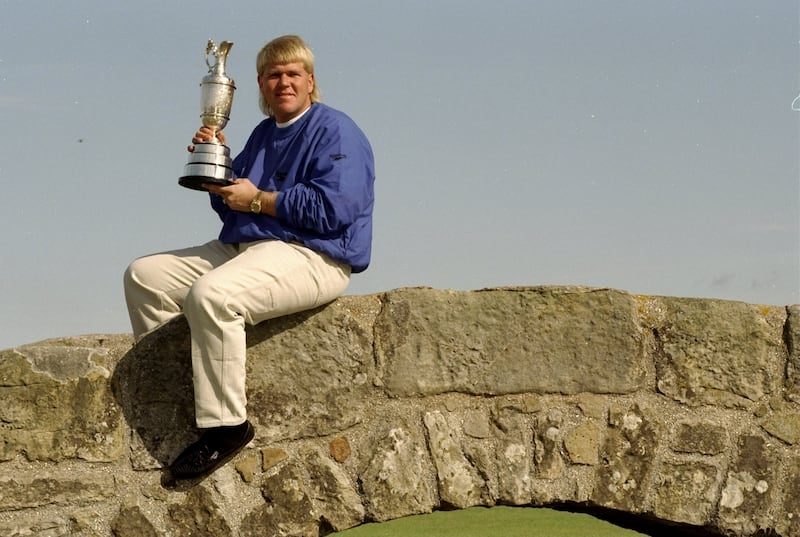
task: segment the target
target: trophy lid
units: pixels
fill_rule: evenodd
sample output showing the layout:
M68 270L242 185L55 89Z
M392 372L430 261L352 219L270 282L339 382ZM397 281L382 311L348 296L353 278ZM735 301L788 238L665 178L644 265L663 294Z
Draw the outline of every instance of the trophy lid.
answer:
M209 39L206 48L206 62L209 68L209 74L213 74L221 76L226 76L225 71L225 65L230 48L234 45L229 41L223 41L218 47L213 40ZM213 55L215 60L213 64L209 61L209 55Z

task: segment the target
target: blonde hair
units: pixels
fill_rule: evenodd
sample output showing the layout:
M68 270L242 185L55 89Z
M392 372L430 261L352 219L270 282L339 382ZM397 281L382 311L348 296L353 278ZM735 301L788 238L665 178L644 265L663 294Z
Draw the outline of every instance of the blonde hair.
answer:
M260 77L268 66L298 62L303 64L305 70L310 74L314 75L314 55L310 48L298 35L286 35L274 39L262 47L257 56L256 63L257 73ZM263 113L271 118L274 114L261 93L259 99L259 106ZM312 102L321 102L321 95L315 78L313 89L310 96Z

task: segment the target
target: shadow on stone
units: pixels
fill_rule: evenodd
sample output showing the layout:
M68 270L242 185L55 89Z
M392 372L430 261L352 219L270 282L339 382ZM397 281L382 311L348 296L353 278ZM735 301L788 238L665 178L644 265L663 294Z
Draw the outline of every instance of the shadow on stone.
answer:
M672 522L645 515L639 515L623 511L573 502L567 502L548 506L550 508L556 510L575 513L584 513L623 528L638 532L651 537L722 537L726 535L709 527L700 527Z
M119 361L112 378L113 392L131 428L131 458L133 469L146 470L167 467L178 454L198 437L195 426L192 376L190 331L185 318L181 315L140 339ZM247 349L260 345L285 331L293 329L323 309L323 307L264 322L254 327L247 326ZM252 391L248 380L248 394ZM248 372L253 366L248 362Z
M112 382L114 393L131 428L131 459L134 469L142 470L166 467L172 460L195 436L189 329L184 317L178 317L144 337L122 357L113 375Z

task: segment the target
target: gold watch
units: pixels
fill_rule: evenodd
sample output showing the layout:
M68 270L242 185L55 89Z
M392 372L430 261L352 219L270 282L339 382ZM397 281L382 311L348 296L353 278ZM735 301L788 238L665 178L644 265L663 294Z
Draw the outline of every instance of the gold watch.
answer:
M255 197L250 203L250 211L254 213L261 213L261 196L262 192L259 190L257 195Z

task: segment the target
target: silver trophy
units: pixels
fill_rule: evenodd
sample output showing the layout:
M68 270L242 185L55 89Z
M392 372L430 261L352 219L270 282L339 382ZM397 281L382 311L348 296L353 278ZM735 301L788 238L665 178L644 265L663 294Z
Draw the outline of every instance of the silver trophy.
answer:
M229 148L217 139L216 132L221 131L228 123L235 88L234 81L225 74L225 64L232 42L224 41L218 46L210 39L206 48L206 62L209 72L201 81L201 123L215 132L214 138L210 142L197 143L179 180L179 185L196 190L205 190L201 185L208 183L225 185L230 183L233 177L232 164ZM212 64L210 60L211 55L214 59Z

